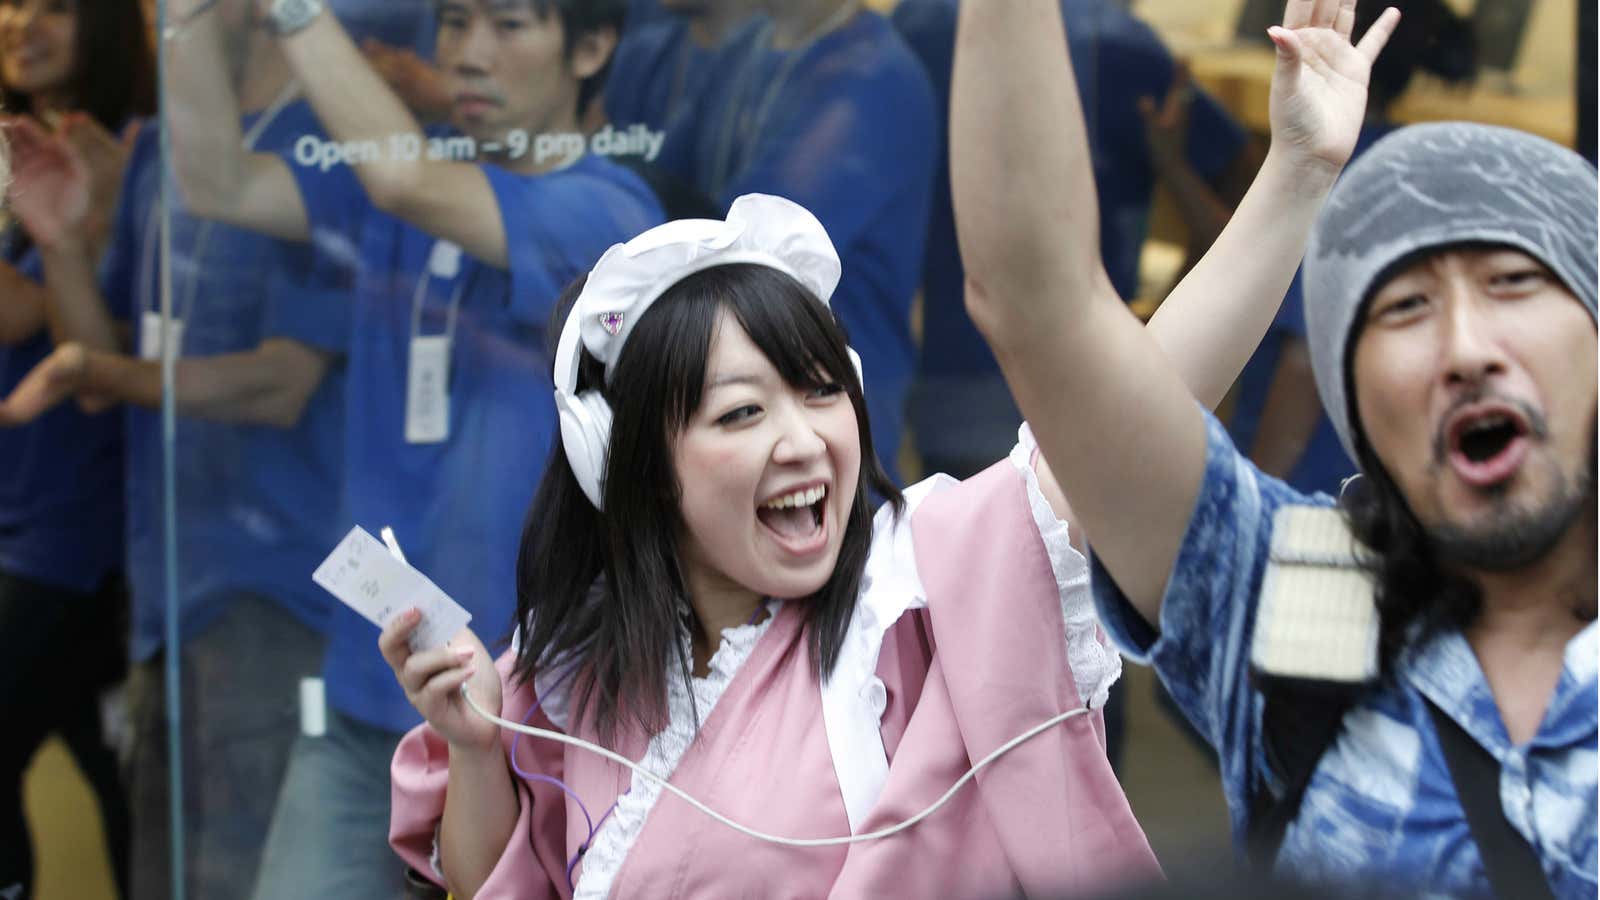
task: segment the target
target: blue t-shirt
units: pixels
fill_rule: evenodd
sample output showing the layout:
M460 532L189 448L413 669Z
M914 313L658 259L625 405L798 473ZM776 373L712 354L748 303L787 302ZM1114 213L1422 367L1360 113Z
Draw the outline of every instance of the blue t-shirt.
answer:
M663 9L659 0L629 0L626 14L625 27L629 29L642 25L654 23L665 19L672 14Z
M354 250L358 265L349 356L342 526L360 525L373 534L391 525L410 562L474 615L472 626L490 643L510 632L516 601L515 563L525 517L554 443L557 427L546 332L554 301L572 280L590 269L607 248L661 222L659 206L639 176L602 158L590 156L559 172L529 177L488 164L482 167L496 198L498 212L508 237L510 269L498 269L464 254L454 278L427 274L436 238L372 207L356 181L309 167L293 166L319 251L340 254ZM375 628L339 603L335 605L324 671L329 704L342 713L393 732L408 729L420 721L377 649ZM408 356L420 283L419 335L447 334L453 297L457 308L450 356L448 438L441 443L408 443L404 435Z
M1320 760L1282 845L1276 867L1298 878L1379 885L1402 896L1424 891L1451 897L1490 897L1484 870L1437 737L1425 698L1439 707L1499 762L1502 808L1506 818L1535 851L1557 898L1593 898L1597 888L1597 629L1593 622L1566 646L1563 671L1536 737L1527 745L1512 745L1473 651L1462 634L1451 630L1407 648L1392 677L1372 687L1344 718L1342 731ZM1265 786L1277 792L1283 779L1266 759L1262 738L1262 698L1251 676L1252 637L1277 509L1289 505L1330 506L1331 497L1304 495L1261 473L1237 452L1221 424L1207 415L1208 459L1195 509L1166 588L1158 632L1140 617L1096 559L1090 576L1102 623L1125 653L1152 665L1184 714L1217 750L1237 848L1244 848L1253 794Z
M0 571L71 591L89 593L122 566L122 433L120 416L110 412L89 416L80 411L74 402L60 404L25 427L0 428L0 528ZM55 349L47 328L16 345L0 345L0 396L8 395L25 376ZM27 278L42 282L42 268L36 248L19 250L21 233L16 227L4 234L4 259Z
M949 178L947 123L958 0L904 0L895 7L893 21L931 76L940 115L938 163L923 272L923 334L918 377L937 380L940 389L914 408L912 425L925 452L937 447L937 455L977 455L998 458L1012 445L1020 419L1010 401L996 360L964 309L964 271L957 242ZM1140 97L1165 98L1174 75L1174 59L1155 33L1118 4L1095 0L1063 0L1061 4L1088 134L1100 211L1102 260L1115 288L1127 300L1137 292L1139 264L1156 177L1137 103ZM1213 99L1201 91L1192 102L1187 147L1189 162L1207 181L1217 179L1245 145L1248 135ZM976 428L973 416L993 427Z
M771 49L769 23L727 48L726 64L669 132L661 156L662 169L690 181L726 209L739 195L756 192L785 196L810 210L826 228L842 259L843 275L831 305L863 360L866 393L876 454L892 473L904 419L904 402L915 360L908 316L921 272L938 133L932 93L925 72L884 17L865 10L844 26L793 52Z
M187 640L215 621L243 592L266 596L312 628L325 629L330 600L307 577L338 538L335 526L342 458L342 367L335 364L313 394L294 428L282 429L179 417L174 440L180 639ZM348 339L349 272L318 257L308 246L282 242L252 232L192 217L176 206L171 209L171 300L175 318L184 321L180 357L201 357L252 350L271 337L291 338L321 350L341 354ZM164 642L166 613L161 411L130 407L126 409L128 573L133 596L132 658L149 659ZM142 314L160 310L161 275L159 241L161 167L158 127L144 128L131 155L113 235L102 273L104 295L113 309L124 310L136 338ZM263 125L256 114L243 119L246 131L260 127L253 147L263 152L286 152L297 138L318 128L308 104L291 104Z
M1260 421L1286 342L1306 339L1305 313L1301 277L1298 271L1270 329L1240 375L1234 412L1227 426L1236 445L1247 450L1254 446ZM1305 449L1286 480L1295 489L1304 492L1337 493L1343 480L1356 473L1357 467L1345 451L1327 415L1323 412ZM1369 124L1363 127L1352 155L1353 160L1379 139L1395 129L1393 125ZM1308 401L1321 404L1315 396Z
M724 66L726 48L743 44L759 26L760 18L754 18L737 29L718 47L702 47L691 38L687 20L670 16L643 23L629 22L627 31L614 54L605 90L605 106L608 120L621 129L641 123L656 131L665 131L678 115L688 108Z

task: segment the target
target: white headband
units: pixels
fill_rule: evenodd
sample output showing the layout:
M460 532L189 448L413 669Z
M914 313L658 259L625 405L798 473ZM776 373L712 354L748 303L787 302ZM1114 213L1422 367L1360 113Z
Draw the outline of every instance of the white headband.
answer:
M806 208L780 197L752 193L734 200L726 220L690 219L673 221L646 231L626 243L612 246L594 267L563 328L557 348L553 377L564 451L582 489L596 508L603 509L603 480L611 423L611 410L598 390L576 392L581 346L604 365L608 383L627 338L649 307L674 285L693 274L715 266L744 263L763 265L790 275L828 305L842 275L839 256L822 225ZM851 350L851 358L859 371L859 361Z

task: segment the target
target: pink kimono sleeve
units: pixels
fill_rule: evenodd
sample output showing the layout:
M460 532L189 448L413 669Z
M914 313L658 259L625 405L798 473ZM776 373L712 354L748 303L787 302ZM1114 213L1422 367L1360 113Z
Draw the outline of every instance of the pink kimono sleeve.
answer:
M477 898L554 898L571 896L566 882L565 821L565 797L557 787L540 782L527 782L512 772L518 795L519 814L516 826L487 882ZM444 811L449 759L447 743L425 723L405 735L398 747L391 766L392 789L390 843L403 860L419 873L444 887L443 875L435 868L435 849L438 830ZM563 754L560 744L525 738L517 747L517 763L522 770L557 778L562 776ZM523 721L536 699L532 684L516 685L509 676L515 655L508 651L495 664L502 677L504 717ZM540 711L527 721L538 728L560 730ZM507 731L501 736L509 768L515 734Z
M1081 610L1092 610L1087 577L1059 579L1032 512L1026 482L1007 460L954 488L928 497L912 518L918 570L926 592L944 699L969 760L977 760L1018 734L1062 712L1092 703L1074 672L1071 644L1097 638L1093 623L1078 621ZM1014 750L979 777L978 795L1019 886L1029 895L1100 889L1118 882L1159 877L1159 868L1106 757L1099 709L1071 719Z

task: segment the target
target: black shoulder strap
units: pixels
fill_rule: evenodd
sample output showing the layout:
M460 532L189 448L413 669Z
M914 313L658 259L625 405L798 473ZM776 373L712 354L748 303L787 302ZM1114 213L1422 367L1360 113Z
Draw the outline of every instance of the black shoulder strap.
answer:
M1258 672L1252 674L1263 701L1261 737L1266 764L1279 777L1284 789L1276 797L1262 784L1252 799L1245 851L1251 864L1267 872L1273 867L1289 824L1297 817L1306 789L1322 756L1338 735L1346 712L1355 704L1355 692L1350 685L1273 676Z
M1554 898L1537 856L1521 834L1515 830L1506 818L1500 800L1500 767L1493 757L1449 716L1428 699L1427 706L1472 836L1478 847L1489 882L1496 896L1504 900L1540 900Z

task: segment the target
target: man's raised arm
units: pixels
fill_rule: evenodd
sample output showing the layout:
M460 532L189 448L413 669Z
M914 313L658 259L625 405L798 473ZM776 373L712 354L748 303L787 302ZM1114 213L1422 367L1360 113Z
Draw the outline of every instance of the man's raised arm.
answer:
M1156 621L1167 575L1176 556L1204 470L1206 446L1203 420L1190 392L1152 338L1118 298L1100 264L1097 206L1085 130L1057 0L1009 0L962 4L952 88L951 125L952 185L971 316L987 338L1063 492L1118 584L1148 620Z
M224 57L225 14L246 23L254 15L249 0L179 0L171 5L172 26L166 54L169 70L166 107L173 167L186 208L196 215L264 233L284 240L307 241L311 237L306 209L288 165L276 155L252 152L244 146L236 80Z
M1356 0L1288 0L1283 26L1269 32L1279 51L1272 93L1273 143L1266 162L1229 224L1146 330L1140 330L1110 289L1097 263L1095 204L1072 197L1093 192L1082 119L1071 96L1043 98L1043 109L1071 108L1067 116L1043 116L1021 129L1006 126L1010 119L1025 120L1041 99L1028 85L1058 84L1072 75L1051 3L1031 1L989 5L963 16L952 119L952 166L972 317L987 336L1067 500L1125 594L1152 625L1158 622L1161 595L1185 532L1206 460L1204 428L1193 400L1214 407L1259 343L1292 279L1317 211L1354 147L1364 116L1369 69L1399 19L1390 9L1355 47L1350 42Z

